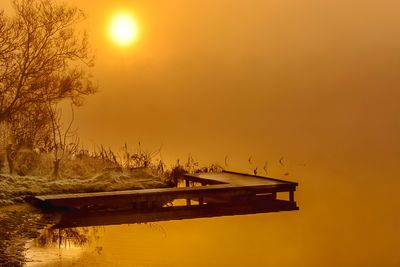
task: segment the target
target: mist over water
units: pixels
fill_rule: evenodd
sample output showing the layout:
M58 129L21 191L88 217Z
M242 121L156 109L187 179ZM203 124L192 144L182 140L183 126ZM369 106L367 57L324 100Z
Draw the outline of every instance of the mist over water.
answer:
M290 2L266 1L204 1L197 3L182 1L134 2L122 1L114 6L104 2L94 9L87 9L89 17L88 24L93 44L97 51L97 65L94 73L99 81L101 92L87 99L87 104L78 110L76 122L83 142L89 146L102 144L118 149L126 142L136 145L139 140L151 150L162 146L166 157L185 159L189 152L202 162L223 161L226 154L238 162L246 161L250 154L258 160L278 160L282 155L302 163L312 160L325 160L335 165L353 164L374 166L398 161L400 123L398 115L399 81L397 75L399 51L398 27L400 20L393 10L397 10L400 4L392 1L377 1L321 3L317 1ZM109 15L116 7L130 8L134 12L141 30L137 41L132 47L122 49L112 45L103 31ZM79 5L84 9L91 4L80 1Z
M94 6L88 1L74 1L88 12L90 34L97 51L97 63L94 74L99 81L101 92L87 99L86 104L76 111L76 122L83 143L90 148L102 144L119 151L125 141L134 146L140 140L144 149L155 150L161 147L164 160L172 165L178 158L185 161L189 152L200 164L219 163L224 167L224 159L228 154L228 169L251 173L256 166L262 174L264 163L268 161L268 175L296 181L300 183L296 197L301 211L261 215L160 223L167 233L167 237L147 237L148 232L136 231L134 236L123 237L124 228L112 227L106 235L111 251L119 242L128 244L118 252L126 258L135 239L142 245L139 250L148 258L150 251L169 261L165 266L322 266L399 266L398 252L400 231L399 198L396 191L399 186L398 164L400 160L400 96L398 71L400 67L400 18L398 14L400 2L392 1L252 1L177 1L117 1L120 6L131 8L135 13L141 30L138 41L132 48L121 51L111 45L103 34L105 21L115 7L105 1ZM179 251L185 243L203 248L205 253L187 250ZM193 263L193 257L198 257L197 265ZM251 155L252 165L247 161ZM283 165L278 162L283 156Z

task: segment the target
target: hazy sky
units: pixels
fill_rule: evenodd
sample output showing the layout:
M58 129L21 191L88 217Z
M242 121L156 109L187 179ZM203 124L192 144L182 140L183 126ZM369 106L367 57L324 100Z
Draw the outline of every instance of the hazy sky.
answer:
M87 11L88 17L86 22L97 57L96 66L93 71L101 90L97 95L88 97L85 106L78 109L76 122L83 142L90 146L102 144L118 149L126 141L133 146L139 140L150 150L163 146L163 154L170 159L185 158L189 152L202 162L222 162L227 153L235 167L246 163L250 154L262 169L265 160L276 161L283 155L300 164L315 160L358 161L361 165L399 160L400 142L399 90L400 48L400 2L393 0L331 1L299 0L217 0L189 1L185 0L103 1L74 0L69 2ZM139 38L134 45L122 48L113 44L107 34L108 22L117 10L132 12L139 26Z

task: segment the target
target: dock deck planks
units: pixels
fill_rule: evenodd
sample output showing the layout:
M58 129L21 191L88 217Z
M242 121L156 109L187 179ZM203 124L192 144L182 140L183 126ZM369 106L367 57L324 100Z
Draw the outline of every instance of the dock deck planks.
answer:
M34 200L42 206L54 208L73 208L77 209L84 208L103 207L133 207L144 206L148 208L154 208L176 199L186 199L189 207L191 204L191 200L198 200L199 205L210 202L217 198L224 201L247 199L260 195L270 195L276 198L276 193L281 192L289 192L289 202L294 203L294 192L298 184L297 183L271 178L250 175L225 171L220 173L210 173L186 174L181 178L186 181L187 187L147 189L103 192L64 194L35 196ZM202 184L202 186L188 187L190 182L196 182Z
M297 186L297 183L278 179L266 177L251 175L233 172L228 171L224 171L219 173L209 173L187 174L184 175L187 180L203 183L216 184L229 184L239 186L269 185L274 185L278 186L285 185L293 185Z

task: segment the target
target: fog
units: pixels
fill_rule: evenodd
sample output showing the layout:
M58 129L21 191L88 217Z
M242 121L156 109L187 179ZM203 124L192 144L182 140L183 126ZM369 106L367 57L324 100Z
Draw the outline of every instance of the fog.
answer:
M161 147L165 157L169 157L171 161L191 154L205 164L216 161L222 163L226 154L237 165L246 166L250 154L262 166L266 160L278 160L282 155L300 163L322 160L342 164L365 166L394 163L398 159L400 123L398 101L400 97L398 71L399 66L400 20L396 12L400 6L397 1L204 1L118 1L97 3L95 7L88 1L74 1L88 13L87 25L97 57L97 63L93 72L100 85L100 93L87 98L86 104L77 111L76 121L82 141L90 147L101 144L119 149L125 141L134 145L139 141L150 150ZM113 44L107 35L107 24L113 13L120 9L132 11L139 25L139 38L133 46L121 48Z

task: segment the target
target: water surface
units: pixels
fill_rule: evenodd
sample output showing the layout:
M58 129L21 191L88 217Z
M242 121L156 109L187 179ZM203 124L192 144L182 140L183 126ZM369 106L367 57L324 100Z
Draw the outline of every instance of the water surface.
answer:
M216 266L316 266L348 267L363 266L400 266L400 258L398 251L400 243L400 216L395 204L397 200L396 194L397 182L388 179L385 183L380 182L379 178L373 179L373 173L363 175L370 177L356 177L351 180L340 176L341 170L337 169L338 176L322 177L309 172L307 176L303 176L296 197L301 210L270 213L167 221L154 223L95 227L85 228L90 240L82 246L70 245L55 245L45 249L35 246L28 250L27 256L35 260L27 266L139 266L143 267L166 266L170 267L191 266L197 267Z

